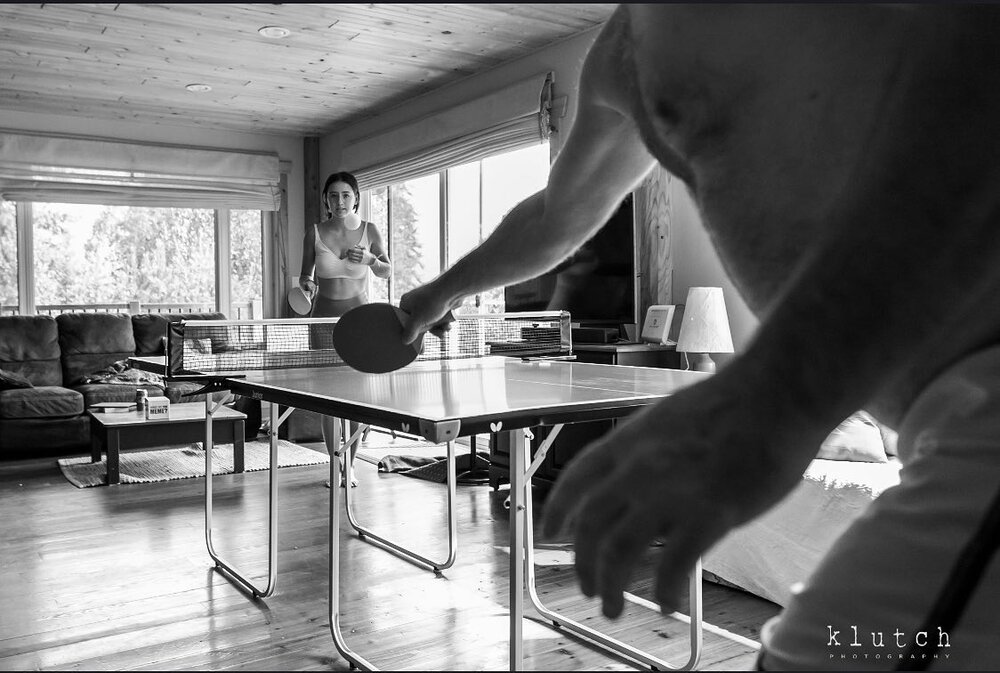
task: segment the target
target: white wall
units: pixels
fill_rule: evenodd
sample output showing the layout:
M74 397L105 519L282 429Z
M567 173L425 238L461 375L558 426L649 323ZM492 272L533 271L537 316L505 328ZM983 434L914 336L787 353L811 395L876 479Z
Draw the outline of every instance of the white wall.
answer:
M295 245L298 257L289 256L289 267L296 274L300 264L303 223L303 142L301 137L245 133L184 126L172 126L124 121L98 120L70 116L3 111L0 115L0 128L13 131L27 131L113 138L125 141L152 142L234 150L276 152L282 161L290 162L291 168L288 178L288 204L289 232L297 232L286 243L286 251Z
M674 299L675 303L684 303L689 288L697 286L722 287L735 348L738 353L743 350L755 332L758 322L740 296L725 271L712 245L693 200L684 184L679 179L671 179L670 184L670 202L672 206L671 230L674 264L673 277ZM732 356L719 355L713 357L719 365L727 362Z

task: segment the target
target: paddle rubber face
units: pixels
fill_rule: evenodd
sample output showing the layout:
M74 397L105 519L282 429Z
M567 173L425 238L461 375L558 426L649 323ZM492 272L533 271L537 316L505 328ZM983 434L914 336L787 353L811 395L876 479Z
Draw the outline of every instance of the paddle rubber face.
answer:
M288 302L293 311L299 315L306 315L310 313L312 306L309 295L299 287L293 287L288 294Z
M339 356L349 365L359 371L367 373L388 373L403 367L414 361L420 352L422 340L418 338L413 344L404 344L402 340L403 321L406 313L399 308L386 303L370 303L353 308L342 316L335 324L333 338L335 348Z

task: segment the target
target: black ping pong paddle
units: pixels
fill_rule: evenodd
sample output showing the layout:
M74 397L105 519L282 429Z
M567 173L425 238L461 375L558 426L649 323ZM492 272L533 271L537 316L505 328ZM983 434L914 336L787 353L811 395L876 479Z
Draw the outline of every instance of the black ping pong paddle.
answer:
M339 356L354 369L367 373L385 373L397 370L413 362L422 350L422 335L409 345L402 342L403 322L408 313L397 307L386 303L370 303L353 308L337 320L333 336L334 346ZM454 318L450 312L444 322L451 322Z

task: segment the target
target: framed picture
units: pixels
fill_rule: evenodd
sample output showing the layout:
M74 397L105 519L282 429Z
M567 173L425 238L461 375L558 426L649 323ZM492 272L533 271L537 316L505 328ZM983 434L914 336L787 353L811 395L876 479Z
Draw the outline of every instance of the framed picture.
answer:
M662 344L675 343L669 340L668 337L675 310L675 305L653 305L648 308L643 325L641 335L641 341L649 343Z

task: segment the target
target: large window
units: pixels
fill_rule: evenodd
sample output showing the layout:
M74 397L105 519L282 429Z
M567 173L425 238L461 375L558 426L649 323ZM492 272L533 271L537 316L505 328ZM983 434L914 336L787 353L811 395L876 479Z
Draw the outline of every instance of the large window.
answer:
M35 203L32 208L34 241L35 303L40 311L58 305L93 305L139 303L192 304L212 308L214 304L214 211L201 209L175 209Z
M365 192L363 202L367 203L367 216L385 236L387 230L394 272L390 283L373 280L371 300L397 303L404 292L432 279L487 238L513 206L545 186L549 170L549 149L547 144L541 144L448 169L443 172ZM498 288L478 296L467 298L461 310L465 312L503 312L503 288Z
M441 209L440 205L441 175L435 174L366 192L368 203L368 219L373 222L388 241L390 257L393 263L393 272L388 282L376 278L371 281L370 300L398 302L402 294L434 278L441 270Z
M30 251L15 255L14 278L18 258L30 272L29 291L20 301L35 312L53 314L76 310L165 312L221 310L230 317L259 317L262 294L262 211L165 208L44 203L29 203L18 209L5 201L3 213L18 212L22 236L31 242ZM7 248L4 244L3 268L7 267ZM15 282L13 302L18 302ZM2 303L7 304L5 289ZM0 224L0 236L6 228Z

